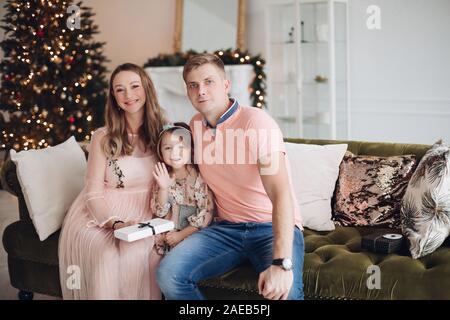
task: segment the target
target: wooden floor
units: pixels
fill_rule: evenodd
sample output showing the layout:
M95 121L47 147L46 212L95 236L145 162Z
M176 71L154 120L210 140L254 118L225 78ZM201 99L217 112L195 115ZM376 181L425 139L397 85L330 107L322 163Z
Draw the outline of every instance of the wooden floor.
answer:
M4 230L8 225L15 221L19 219L19 214L18 209L17 198L4 190L0 190L0 238L2 238ZM2 244L0 246L0 300L16 300L19 298L17 296L18 290L14 288L10 285L8 270L7 260L7 256ZM60 299L52 297L39 294L34 294L34 300L39 300Z

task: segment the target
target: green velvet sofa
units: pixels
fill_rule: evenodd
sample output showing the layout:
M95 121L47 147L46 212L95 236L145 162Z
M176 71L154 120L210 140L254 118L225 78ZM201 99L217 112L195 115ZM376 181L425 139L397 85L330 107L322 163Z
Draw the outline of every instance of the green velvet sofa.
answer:
M417 260L412 259L406 246L396 254L378 254L362 250L360 245L362 235L376 231L371 227L338 227L332 232L321 232L305 229L304 293L306 299L450 299L450 242L449 237L442 246L432 254ZM8 255L9 276L12 286L19 289L19 299L31 299L34 292L55 296L61 296L58 267L57 251L59 230L41 243L38 238L29 216L17 177L14 164L8 160L2 170L2 180L4 187L17 196L19 200L20 220L13 223L6 228L3 235L3 243ZM257 292L257 275L249 265L243 265L221 276L202 282L199 286L208 299L259 299ZM285 139L289 142L319 144L348 143L348 149L355 154L387 156L395 155L414 154L420 159L430 146L426 145L326 140ZM380 271L380 288L369 289L367 285L368 278L373 275L368 268L373 265L378 266Z

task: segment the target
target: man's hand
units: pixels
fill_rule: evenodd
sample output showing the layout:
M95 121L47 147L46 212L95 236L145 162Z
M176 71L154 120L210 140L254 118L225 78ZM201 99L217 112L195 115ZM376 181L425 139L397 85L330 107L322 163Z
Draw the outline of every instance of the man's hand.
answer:
M273 236L274 240L272 257L292 257L294 229L294 204L293 195L291 191L286 192L286 188L290 189L290 183L284 152L275 152L258 160L261 179L265 190L271 201L273 206L272 213ZM263 295L266 299L287 299L290 290L293 284L293 271L287 271L278 266L271 266L260 274L258 283L259 293ZM272 168L269 170L265 169Z
M293 283L293 271L286 271L278 266L271 265L271 266L261 273L260 273L259 277L258 286L259 294L263 295L264 298L272 300L286 300L288 296Z

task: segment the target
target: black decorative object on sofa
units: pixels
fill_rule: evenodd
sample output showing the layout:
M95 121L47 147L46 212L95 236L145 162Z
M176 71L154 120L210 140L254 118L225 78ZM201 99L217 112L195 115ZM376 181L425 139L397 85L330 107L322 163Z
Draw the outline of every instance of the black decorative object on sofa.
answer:
M381 233L377 232L377 233L370 234L362 237L361 244L361 248L374 252L379 253L388 254L393 253L398 251L402 248L403 242L403 236L399 234L385 233Z

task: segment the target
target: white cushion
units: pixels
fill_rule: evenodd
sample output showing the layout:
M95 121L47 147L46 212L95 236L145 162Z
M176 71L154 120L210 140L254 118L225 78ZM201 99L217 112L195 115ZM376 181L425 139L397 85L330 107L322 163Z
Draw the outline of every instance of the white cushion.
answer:
M308 228L319 231L329 231L335 229L331 213L331 198L332 198L339 172L339 166L347 149L348 144L317 145L307 144L285 143L286 149L291 167L291 177L294 189L295 195L298 201L301 215L303 219L303 225Z
M17 174L28 210L40 240L43 241L51 234L60 229L65 215L72 203L83 188L84 184L86 165L85 155L73 136L65 142L53 147L49 147L45 149L22 151L17 153L14 149L10 151L11 160L16 164L17 170Z

